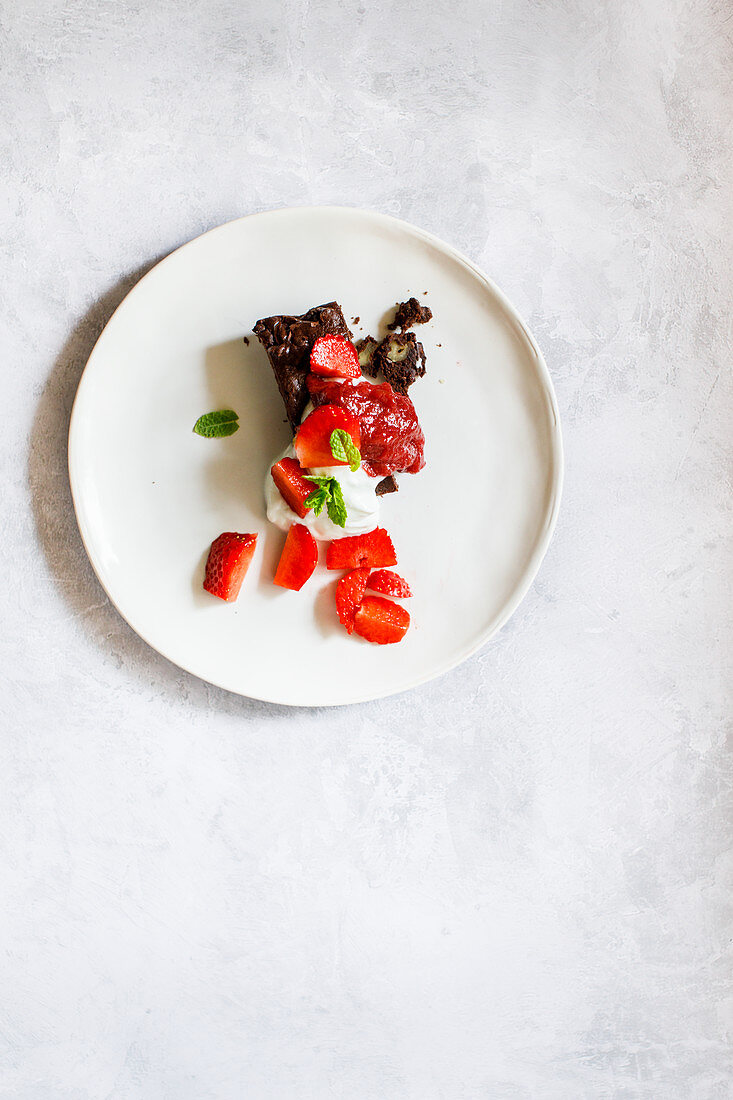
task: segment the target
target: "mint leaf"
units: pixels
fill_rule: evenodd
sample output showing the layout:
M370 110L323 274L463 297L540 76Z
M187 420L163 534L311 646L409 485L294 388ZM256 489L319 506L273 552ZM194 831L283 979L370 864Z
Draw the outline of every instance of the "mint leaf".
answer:
M344 462L348 462L348 459L344 443L344 437L348 434L342 429L335 429L331 434L329 443L332 455L337 459Z
M325 487L320 487L307 497L303 505L307 509L312 509L316 516L320 515L324 507L330 500L330 495L329 490Z
M347 516L347 512L341 486L337 479L332 479L331 492L327 505L328 516L335 525L344 528Z
M340 461L349 463L351 471L354 472L359 468L361 461L361 457L359 449L355 445L351 436L345 429L335 429L332 433L329 440L331 452L334 458Z
M312 482L316 487L314 491L304 502L303 506L307 509L312 509L317 517L320 514L330 499L330 484L332 479L328 476L316 475L304 475L306 479Z
M304 502L304 508L313 510L316 516L320 515L325 505L329 518L336 525L344 529L347 516L347 511L340 483L337 478L318 475L304 475L306 479L314 483L316 488Z
M230 436L239 429L238 414L232 410L226 409L203 414L195 423L193 430L196 434L209 438Z

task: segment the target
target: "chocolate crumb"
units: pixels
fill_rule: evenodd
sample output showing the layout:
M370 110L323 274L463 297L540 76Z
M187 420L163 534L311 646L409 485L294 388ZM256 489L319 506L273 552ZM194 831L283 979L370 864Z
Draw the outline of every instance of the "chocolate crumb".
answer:
M355 324L359 324L360 322L360 316L356 316L358 317L353 318L353 323Z
M413 332L394 334L385 338L374 353L370 365L369 373L375 377L379 370L395 392L405 394L417 377L422 377L425 373L425 355L423 347L416 339Z
M432 310L426 305L422 307L417 298L411 297L406 302L398 303L394 320L387 326L392 332L398 328L403 332L418 324L426 323L432 319Z
M388 475L377 484L375 491L376 495L379 496L398 491L398 485L393 475Z
M243 339L244 344L248 346L249 346L249 338L245 336Z
M355 346L359 357L360 368L372 377L376 377L378 368L373 366L373 358L379 343L370 334L364 338L358 341Z

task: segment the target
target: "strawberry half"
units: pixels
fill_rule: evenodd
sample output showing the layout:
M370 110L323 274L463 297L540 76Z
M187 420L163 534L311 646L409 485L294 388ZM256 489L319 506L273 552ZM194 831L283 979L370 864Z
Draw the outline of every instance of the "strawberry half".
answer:
M301 524L292 524L288 532L274 578L274 584L288 589L299 591L315 570L318 558L317 545L309 529Z
M399 575L389 570L378 570L370 574L366 588L390 596L400 598L407 598L413 595L407 582Z
M253 556L257 540L257 534L226 532L220 535L211 545L205 569L204 589L213 595L227 602L236 601L244 578Z
M350 635L354 629L354 619L355 613L363 598L369 574L369 568L357 568L344 575L337 583L335 596L338 615L340 621Z
M271 475L275 484L281 495L292 511L302 518L306 516L307 510L304 506L304 502L313 492L315 487L313 483L304 478L302 468L296 459L287 456L271 467Z
M334 405L323 405L312 411L299 428L294 440L294 447L301 467L310 468L349 465L348 461L338 460L333 456L330 445L330 439L334 430L342 429L348 432L357 448L360 444L359 420L346 410Z
M311 351L310 362L310 369L313 373L327 377L352 378L361 377L361 372L358 354L354 345L345 337L337 335L325 335L316 340Z
M410 625L410 616L405 608L380 596L365 596L355 614L353 630L367 641L379 644L391 644L401 641Z
M327 569L351 569L365 567L374 568L395 565L397 560L393 544L386 530L379 527L369 533L333 540L327 549Z

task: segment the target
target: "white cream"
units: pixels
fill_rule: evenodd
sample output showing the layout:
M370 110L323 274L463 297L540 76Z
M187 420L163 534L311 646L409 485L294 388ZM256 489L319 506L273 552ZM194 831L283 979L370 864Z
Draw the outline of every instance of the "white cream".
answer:
M375 489L379 479L368 476L361 467L353 473L347 465L314 468L308 472L316 476L334 477L340 482L347 513L345 528L338 527L330 520L325 507L318 517L309 509L303 519L292 511L276 487L269 470L266 476L265 493L268 520L286 532L294 522L306 525L317 539L326 540L367 532L378 526L379 502ZM296 457L292 442L285 451L275 459L275 463L286 457ZM302 419L309 413L307 408Z

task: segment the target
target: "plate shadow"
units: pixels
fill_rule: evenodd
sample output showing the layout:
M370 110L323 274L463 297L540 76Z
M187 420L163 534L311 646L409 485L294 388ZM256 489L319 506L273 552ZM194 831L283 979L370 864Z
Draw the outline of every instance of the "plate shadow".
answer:
M58 588L75 618L83 621L96 646L114 656L133 676L149 685L152 672L161 687L206 710L216 709L251 719L272 719L313 709L287 707L237 695L207 683L177 667L146 644L122 618L106 596L88 560L76 522L68 474L67 447L71 410L83 370L100 334L121 302L140 279L168 254L164 253L127 274L101 296L75 325L56 358L39 399L29 439L27 474L32 511L40 544ZM217 351L213 349L215 367Z

